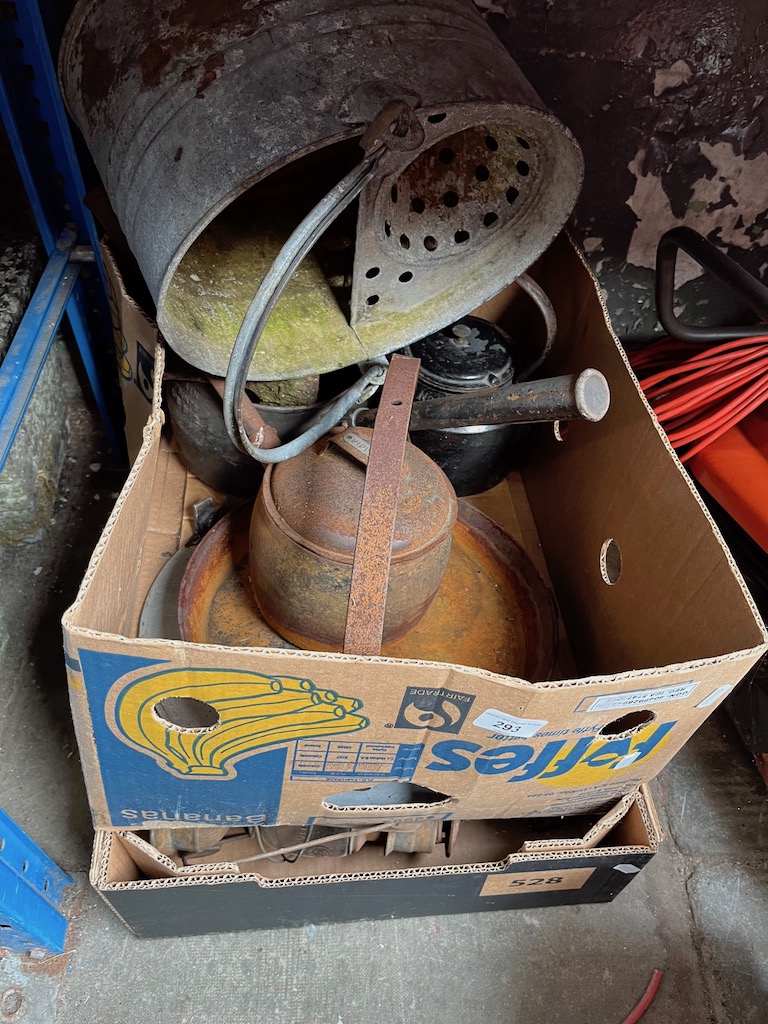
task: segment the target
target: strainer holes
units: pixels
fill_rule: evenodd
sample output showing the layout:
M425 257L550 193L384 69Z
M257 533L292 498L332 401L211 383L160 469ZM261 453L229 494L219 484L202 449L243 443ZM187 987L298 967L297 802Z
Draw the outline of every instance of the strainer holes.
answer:
M431 252L436 250L438 244L437 239L430 235L424 237L423 243L425 248L426 249Z
M384 231L386 236L389 237L391 236L391 226L389 222L385 220L384 225Z
M443 204L447 207L452 208L457 206L459 202L459 195L454 191L448 191L443 195L442 200Z
M411 201L410 205L413 212L420 215L424 212L426 206L425 202L422 198L418 197L413 197Z
M409 271L406 271L399 275L398 280L403 283L410 282L413 278L413 273Z
M455 156L454 150L448 147L444 147L439 151L438 158L442 164L447 165L451 163Z
M520 146L526 150L530 149L530 143L525 139L523 137L517 136L517 141Z
M511 185L506 192L506 199L509 204L513 204L519 196L519 190Z
M530 168L527 162L521 160L516 163L516 169L519 174L524 177L528 175L530 171Z
M398 188L397 184L393 184L391 188L391 198L393 203L396 203L398 199Z
M495 137L488 135L485 139L485 144L489 151L495 152L499 149L499 144Z
M498 220L498 216L495 212L489 211L484 215L483 220L483 225L486 227L491 227Z
M366 300L367 304L371 306L377 304L379 300L379 295L369 295Z
M428 114L427 121L434 124L442 122L446 118L447 114L445 113L439 113L435 114L429 115Z
M372 267L367 270L365 274L366 278L370 279L374 278L379 275L380 271L380 267Z
M403 233L400 237L400 244L402 248L406 249L410 249L410 240L408 236Z
M465 230L457 230L454 235L454 240L456 244L462 244L468 241L470 237L470 233Z
M487 181L490 177L490 172L489 168L485 165L480 164L476 167L475 172L475 176L478 181Z

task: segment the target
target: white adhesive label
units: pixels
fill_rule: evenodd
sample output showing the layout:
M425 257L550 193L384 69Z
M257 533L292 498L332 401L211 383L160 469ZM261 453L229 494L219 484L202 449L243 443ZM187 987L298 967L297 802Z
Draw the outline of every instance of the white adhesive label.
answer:
M644 707L664 702L682 700L691 695L700 684L696 681L662 687L606 695L596 698L586 706L576 709L589 712L600 712L628 708Z
M718 687L697 705L698 708L704 708L710 706L716 702L722 697L733 689L733 685L728 684Z
M614 865L614 869L622 873L627 874L633 874L639 872L640 868L635 865L629 864L617 864L619 865Z
M502 735L518 736L527 738L533 736L538 730L547 725L547 721L523 719L494 709L488 709L473 721L474 725Z
M643 755L639 752L629 754L621 758L611 766L613 770L619 770L629 766Z

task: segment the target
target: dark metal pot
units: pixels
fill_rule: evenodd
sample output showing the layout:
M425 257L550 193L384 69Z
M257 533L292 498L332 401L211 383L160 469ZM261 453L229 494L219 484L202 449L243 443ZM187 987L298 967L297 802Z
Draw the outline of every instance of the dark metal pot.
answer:
M415 400L422 401L458 394L470 395L475 392L503 386L514 379L515 370L512 338L498 326L476 317L468 316L412 345L411 352L422 360ZM412 441L445 471L458 496L477 494L492 488L504 478L513 466L529 430L527 425L512 424L484 425L413 431Z
M241 497L256 495L264 474L263 465L235 447L229 437L224 422L221 399L210 384L191 380L171 380L165 388L165 398L174 439L181 458L194 475L215 490ZM322 404L307 406L272 406L258 403L257 408L264 421L276 429L282 441L290 440L299 433L302 427L322 409Z
M365 478L365 467L326 437L294 459L267 468L252 516L250 530L250 564L253 589L262 614L272 628L290 642L307 649L340 651L343 646L355 547ZM382 644L392 643L414 628L426 612L436 594L447 564L458 507L454 492L442 471L412 444L406 444L393 540ZM371 429L356 428L343 434L357 434L363 445L370 445Z

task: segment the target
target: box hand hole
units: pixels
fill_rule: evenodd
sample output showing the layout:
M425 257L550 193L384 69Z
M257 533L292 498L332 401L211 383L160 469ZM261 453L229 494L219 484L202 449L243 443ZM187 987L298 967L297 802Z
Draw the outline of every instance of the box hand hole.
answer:
M613 538L609 538L603 543L600 554L600 570L602 578L608 585L613 586L619 581L622 571L622 558L619 546Z
M174 730L188 732L203 732L208 731L216 727L220 721L219 713L212 705L192 697L179 696L177 697L166 697L154 704L153 711L156 718L166 727Z
M600 729L598 735L609 737L636 734L657 717L652 711L644 709L630 712L608 723Z
M376 810L386 807L400 807L450 804L451 796L412 783L393 780L358 789L331 795L323 799L323 807L328 810L345 811L350 809L361 810Z

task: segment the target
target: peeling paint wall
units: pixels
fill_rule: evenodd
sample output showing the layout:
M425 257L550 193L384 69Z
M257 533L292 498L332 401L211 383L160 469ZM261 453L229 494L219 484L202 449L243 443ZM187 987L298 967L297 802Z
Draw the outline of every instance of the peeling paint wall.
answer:
M683 224L693 228L723 248L751 251L764 248L765 227L762 222L768 203L768 154L762 153L752 159L736 153L730 142L719 142L714 145L702 141L698 147L714 172L713 177L700 177L691 184L691 196L682 217L676 216L662 176L645 173L647 151L640 149L628 166L637 181L634 190L626 203L637 217L637 224L630 240L626 257L627 263L640 267L654 268L657 243L660 233ZM691 260L686 260L683 272L678 274L678 285L701 275L701 268ZM756 273L762 274L762 266Z
M768 11L765 0L658 0L648 3L637 0L539 0L494 0L504 14L489 13L486 19L515 57L543 99L574 132L585 152L586 184L573 219L573 229L599 273L619 332L630 339L645 337L654 332L653 269L657 238L667 229L684 223L697 229L760 277L768 272ZM681 259L680 303L692 320L736 323L745 316L733 299L712 289L692 261Z

